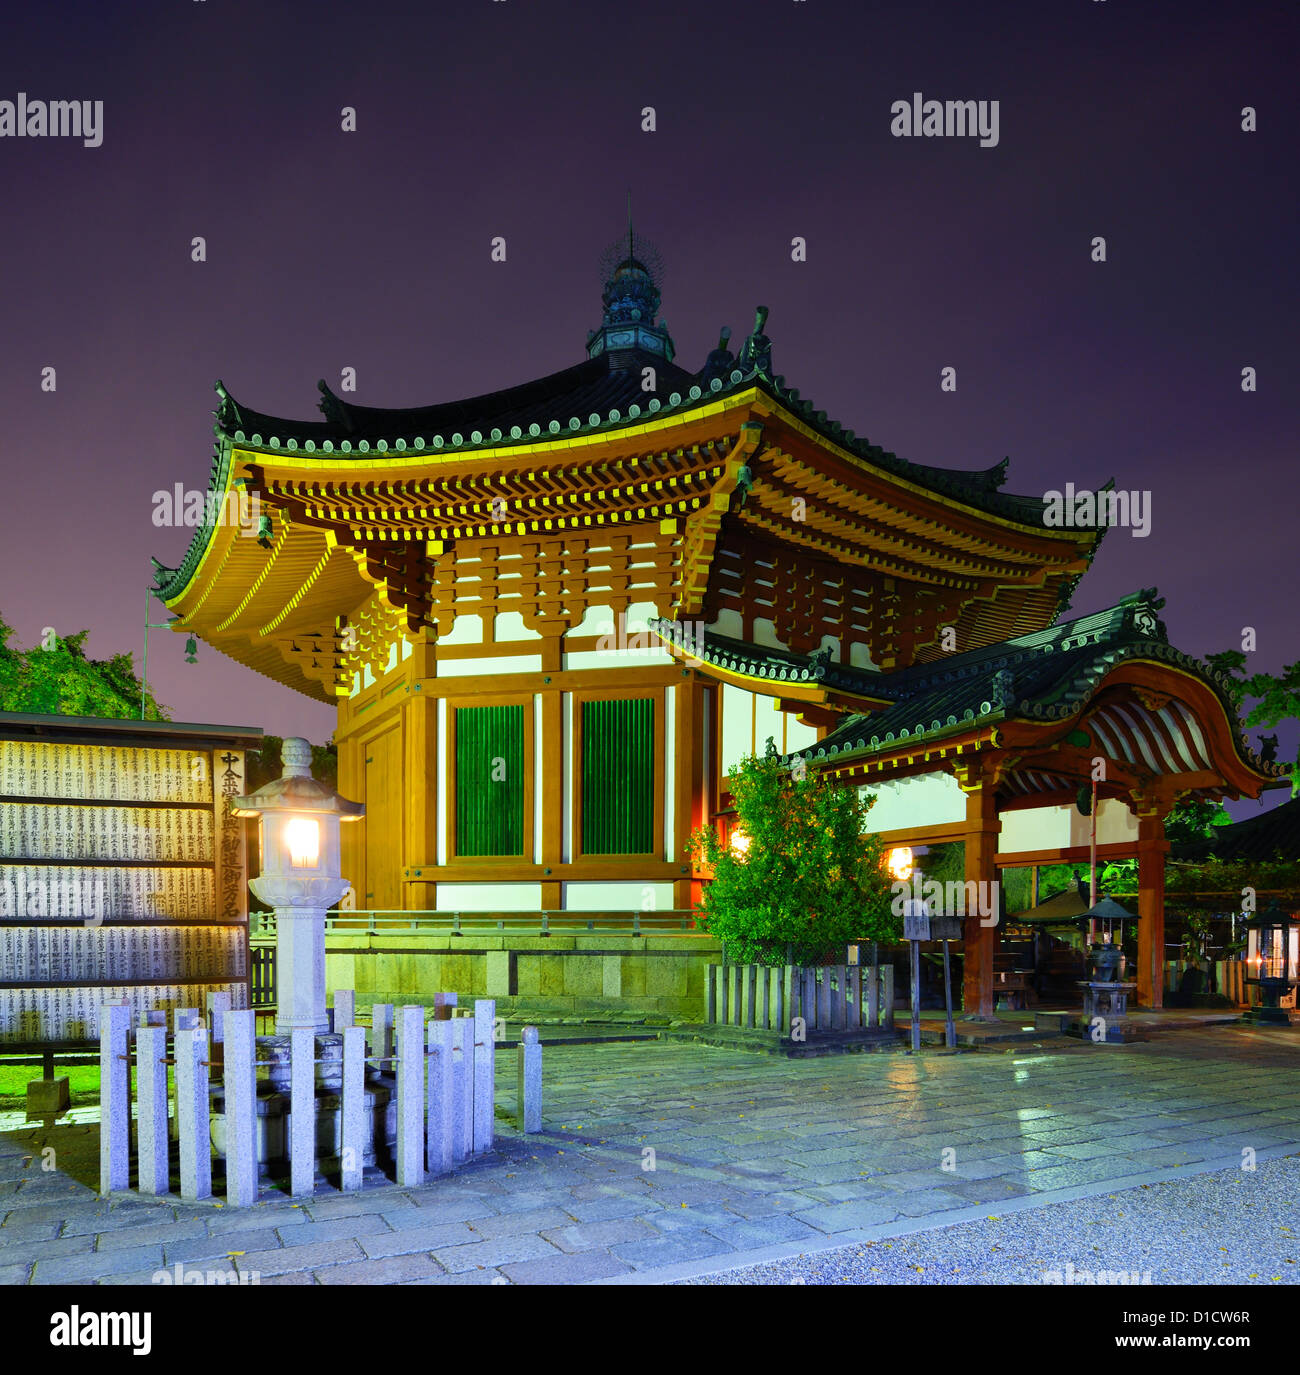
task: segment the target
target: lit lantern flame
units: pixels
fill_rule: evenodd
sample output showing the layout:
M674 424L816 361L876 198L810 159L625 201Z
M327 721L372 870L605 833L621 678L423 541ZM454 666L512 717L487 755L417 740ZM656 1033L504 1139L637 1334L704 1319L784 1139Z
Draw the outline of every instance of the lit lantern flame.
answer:
M897 881L908 881L913 875L913 850L909 847L903 846L890 849L885 856L884 866L888 873Z
M319 860L320 827L318 822L308 818L297 817L290 820L285 827L285 838L293 868L316 868Z
M748 853L751 842L750 836L742 830L737 829L732 832L729 844L732 854L738 858L744 858Z

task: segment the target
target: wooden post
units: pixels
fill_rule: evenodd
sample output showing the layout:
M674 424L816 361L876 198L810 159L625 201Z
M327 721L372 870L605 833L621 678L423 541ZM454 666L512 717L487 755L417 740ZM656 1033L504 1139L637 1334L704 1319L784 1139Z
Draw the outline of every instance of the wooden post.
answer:
M874 1029L879 1025L880 981L880 968L877 964L868 968L867 977L866 1008L866 1024Z
M996 863L998 834L1001 826L996 809L995 778L992 770L977 772L973 767L957 775L966 797L965 867L964 880L979 884L979 894L994 893L998 874ZM982 925L978 911L965 916L963 930L964 955L963 986L964 1017L968 1020L996 1021L993 981L993 961L997 925Z
M1156 1010L1163 1007L1165 957L1164 886L1165 857L1170 846L1164 835L1164 818L1167 808L1162 801L1142 799L1137 806L1138 823L1139 941L1137 980L1137 999L1140 1006Z

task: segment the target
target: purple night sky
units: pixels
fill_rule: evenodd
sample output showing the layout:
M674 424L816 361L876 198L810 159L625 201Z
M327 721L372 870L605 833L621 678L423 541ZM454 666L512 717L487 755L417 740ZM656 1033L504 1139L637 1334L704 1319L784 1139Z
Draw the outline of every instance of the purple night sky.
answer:
M1259 635L1250 667L1274 671L1300 656L1295 614L1296 62L1300 25L1294 5L1061 0L1053 5L764 0L639 5L521 0L268 6L248 0L59 1L6 7L0 99L103 100L103 142L0 137L3 449L0 609L22 644L89 626L91 655L140 650L151 554L177 564L191 532L154 527L152 493L177 483L206 489L216 377L243 403L274 414L316 419L316 381L355 367L362 405L425 405L515 384L579 362L600 314L599 253L622 229L629 186L636 222L664 255L663 311L684 367L697 369L727 323L737 345L766 303L776 372L846 426L915 462L971 469L1011 456L1008 491L1103 484L1152 492L1150 537L1112 530L1074 600L1080 615L1154 583L1173 643L1196 655L1239 646L1244 625ZM185 666L179 636L151 634L150 682L176 719L243 724L326 739L334 712L200 647L198 667ZM998 100L1000 139L892 137L890 105L919 91L927 98ZM1241 131L1242 106L1258 109L1258 133ZM340 131L341 107L357 108L357 133ZM508 262L489 261L495 235L507 238ZM944 366L957 368L957 393L939 391ZM791 262L792 237L806 238L808 262ZM1258 392L1240 390L1245 366L1258 369ZM206 238L207 262L191 262L193 237ZM40 390L44 367L57 368L57 392ZM640 131L645 105L656 108L657 132ZM1096 235L1106 237L1108 262L1090 260ZM1295 757L1295 732L1282 729L1282 758Z

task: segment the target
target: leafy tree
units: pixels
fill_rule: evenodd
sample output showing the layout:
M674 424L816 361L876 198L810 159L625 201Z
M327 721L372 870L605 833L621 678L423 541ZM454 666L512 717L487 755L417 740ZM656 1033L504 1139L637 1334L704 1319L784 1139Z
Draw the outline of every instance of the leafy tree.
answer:
M1239 712L1247 699L1258 699L1244 720L1248 727L1274 727L1284 720L1300 720L1300 661L1284 666L1279 676L1261 672L1249 675L1243 673L1247 655L1240 651L1231 650L1208 656L1205 662L1218 671L1229 675L1228 693ZM1300 793L1300 754L1291 765L1292 797Z
M687 850L699 866L713 873L698 907L706 930L723 940L729 960L773 965L818 963L840 955L845 945L854 941L895 939L902 923L892 912L891 878L882 868L883 848L880 838L862 833L867 814L875 799L820 777L781 766L770 738L766 757L748 756L731 773L738 832L748 839L743 852L723 844L714 830L705 827L693 833Z
M246 764L246 791L250 793L282 775L282 757L283 737L264 735L259 747L248 752ZM315 779L337 790L338 762L336 743L331 739L323 745L313 745L311 771Z
M87 658L85 650L86 630L23 650L10 644L14 630L0 618L0 711L129 719L140 719L141 689L131 655L119 653L101 661ZM145 720L170 720L170 715L149 692L145 696Z

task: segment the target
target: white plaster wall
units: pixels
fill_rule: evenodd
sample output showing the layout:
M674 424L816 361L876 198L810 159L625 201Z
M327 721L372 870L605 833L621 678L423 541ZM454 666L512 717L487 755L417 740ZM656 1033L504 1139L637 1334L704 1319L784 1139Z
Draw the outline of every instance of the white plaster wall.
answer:
M512 656L458 659L435 662L436 675L438 679L531 672L540 672L542 668L542 655L510 655Z
M443 912L537 911L541 909L541 885L537 883L453 883L440 881L437 886L436 911Z
M1092 822L1073 807L1056 806L1012 811L1003 814L999 846L1000 853L1055 849L1089 845ZM1137 819L1124 803L1115 799L1102 799L1097 810L1097 839L1099 845L1136 842L1138 834Z
M483 621L479 614L462 614L455 618L451 631L447 634L439 637L437 644L441 646L454 646L484 643Z
M876 794L876 802L868 814L866 831L871 834L898 829L963 822L966 816L966 800L954 776L941 771L872 784L858 791Z
M542 637L540 632L527 628L524 624L521 612L511 611L496 615L494 619L494 637L497 642L520 641L539 641Z
M818 737L816 728L802 723L792 714L787 714L786 729L787 752L805 751L816 744Z
M741 758L751 752L752 726L752 694L730 684L722 684L722 771L725 778Z
M597 882L567 882L562 885L564 911L673 911L673 887L671 883Z

